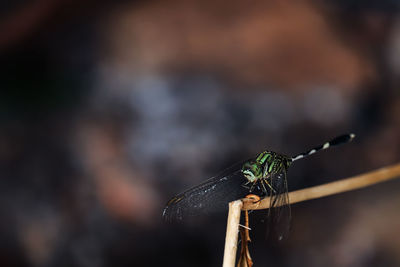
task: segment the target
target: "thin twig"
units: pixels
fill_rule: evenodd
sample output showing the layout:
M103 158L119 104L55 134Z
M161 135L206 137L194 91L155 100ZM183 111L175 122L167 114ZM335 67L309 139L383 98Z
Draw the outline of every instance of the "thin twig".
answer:
M392 179L396 178L400 176L400 163L363 174L326 184L295 191L289 193L289 201L291 204L304 201L323 197L335 194L353 190L361 188ZM250 201L244 201L243 205L242 210L246 210L267 209L270 207L270 197L264 199L260 202L255 204Z
M229 203L229 212L228 216L226 236L225 243L224 257L223 262L223 267L230 267L235 265L237 247L238 237L238 230L240 219L241 210L243 203L240 199Z

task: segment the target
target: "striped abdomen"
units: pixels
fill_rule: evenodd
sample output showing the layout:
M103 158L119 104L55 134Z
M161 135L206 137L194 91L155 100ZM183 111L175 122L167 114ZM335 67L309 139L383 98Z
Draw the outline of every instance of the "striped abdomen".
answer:
M330 148L328 147L336 146L338 145L347 143L351 141L356 136L353 134L347 134L345 135L339 136L335 138L330 141L325 143L322 145L316 147L304 153L302 153L296 156L292 157L292 161L295 161L303 158L313 154L319 151L320 151Z

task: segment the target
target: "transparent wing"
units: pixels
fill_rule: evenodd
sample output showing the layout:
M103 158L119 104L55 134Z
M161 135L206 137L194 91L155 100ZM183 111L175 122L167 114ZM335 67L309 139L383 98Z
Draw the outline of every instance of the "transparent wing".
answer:
M286 171L282 171L271 176L271 184L275 191L271 193L271 200L270 208L268 212L268 234L279 240L281 240L288 236L290 228L291 215L291 211L288 194L287 174Z
M164 220L169 222L184 219L184 218L201 214L208 214L223 211L228 209L228 203L232 201L245 197L248 193L249 189L243 186L247 180L243 175L241 171L242 162L232 166L216 176L172 198L167 204L164 210L163 215Z

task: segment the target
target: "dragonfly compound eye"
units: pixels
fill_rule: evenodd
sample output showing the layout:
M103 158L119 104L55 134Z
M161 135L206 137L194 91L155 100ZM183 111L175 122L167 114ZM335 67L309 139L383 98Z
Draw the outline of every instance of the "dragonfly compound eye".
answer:
M258 164L254 162L247 162L243 164L242 168L242 172L245 177L251 182L253 182L262 177L262 167Z

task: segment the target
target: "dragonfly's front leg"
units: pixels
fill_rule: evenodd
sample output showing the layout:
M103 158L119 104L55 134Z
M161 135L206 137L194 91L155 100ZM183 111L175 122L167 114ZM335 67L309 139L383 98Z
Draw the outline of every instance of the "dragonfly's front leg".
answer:
M255 186L257 182L257 180L255 180L252 184L249 190L250 193L253 191Z
M248 191L251 192L255 189L254 188L255 184L256 186L257 180L253 181L249 181L251 180L247 181L246 183L242 184L243 187L250 190ZM246 186L251 183L252 183L251 186Z
M241 185L243 187L249 190L250 190L251 187L247 185L251 182L249 181L247 181L247 182Z

